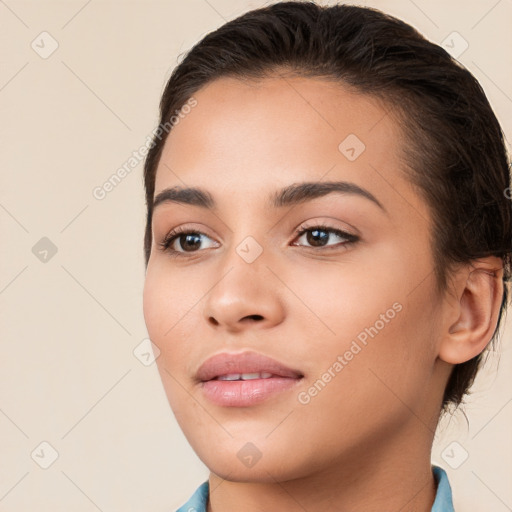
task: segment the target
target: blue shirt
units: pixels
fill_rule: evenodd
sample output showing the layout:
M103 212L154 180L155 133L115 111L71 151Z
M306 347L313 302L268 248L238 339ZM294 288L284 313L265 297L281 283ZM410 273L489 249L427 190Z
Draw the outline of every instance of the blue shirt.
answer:
M437 490L435 500L431 512L454 512L451 489L446 472L440 467L432 465L432 467L435 478L437 482ZM205 480L197 489L186 504L179 508L176 512L206 512L209 493L209 482Z

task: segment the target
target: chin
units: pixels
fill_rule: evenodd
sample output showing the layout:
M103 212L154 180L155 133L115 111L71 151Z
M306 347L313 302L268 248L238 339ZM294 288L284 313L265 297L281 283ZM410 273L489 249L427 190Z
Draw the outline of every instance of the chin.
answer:
M235 462L231 461L219 461L218 458L212 457L211 464L209 460L202 460L210 471L223 479L234 482L247 483L272 483L289 480L296 478L291 471L283 470L281 464L278 471L275 464L263 463L261 459L256 465L250 468L242 467L239 461Z
M284 443L273 445L267 442L265 447L264 442L252 444L252 443L233 439L229 444L216 445L201 446L194 447L194 451L211 472L224 479L235 482L274 483L278 481L285 481L303 477L307 474L310 467L306 459L302 461L297 458L297 452L291 459L289 450Z

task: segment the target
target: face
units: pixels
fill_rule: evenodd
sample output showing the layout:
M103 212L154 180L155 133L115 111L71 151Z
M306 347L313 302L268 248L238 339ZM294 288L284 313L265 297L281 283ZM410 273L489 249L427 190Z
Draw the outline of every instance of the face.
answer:
M302 477L335 465L356 463L369 450L380 450L403 432L405 440L423 436L440 399L435 316L439 314L440 298L436 295L430 241L429 209L407 180L398 154L403 140L398 124L375 99L350 92L337 84L315 79L274 77L251 83L225 78L210 83L194 96L198 104L169 133L156 174L155 197L159 197L152 219L153 244L144 287L144 314L150 338L161 351L157 364L169 403L190 444L211 471L230 480L270 481ZM176 193L176 188L200 188L205 195Z

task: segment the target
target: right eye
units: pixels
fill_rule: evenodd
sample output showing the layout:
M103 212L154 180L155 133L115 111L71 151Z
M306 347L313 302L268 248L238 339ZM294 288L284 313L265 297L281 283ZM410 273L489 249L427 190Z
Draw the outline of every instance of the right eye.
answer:
M201 231L179 227L168 233L159 245L163 251L168 252L171 256L175 256L179 257L186 256L186 253L193 253L197 252L201 243L201 237L209 238L206 234ZM174 248L179 245L181 249Z

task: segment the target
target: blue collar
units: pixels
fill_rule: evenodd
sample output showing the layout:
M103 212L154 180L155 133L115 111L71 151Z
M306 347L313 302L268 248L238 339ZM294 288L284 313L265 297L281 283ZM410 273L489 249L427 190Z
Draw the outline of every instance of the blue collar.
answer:
M189 500L180 508L175 512L207 512L207 505L209 494L209 482L205 481L200 485Z
M454 512L451 487L445 470L440 467L433 465L432 467L435 478L437 482L437 490L435 500L431 512ZM209 493L209 482L205 481L199 486L186 504L179 508L176 512L206 512Z
M435 500L431 512L454 512L451 488L446 471L440 467L433 465L432 467L434 475L437 481L437 490Z

